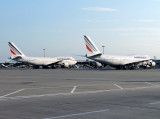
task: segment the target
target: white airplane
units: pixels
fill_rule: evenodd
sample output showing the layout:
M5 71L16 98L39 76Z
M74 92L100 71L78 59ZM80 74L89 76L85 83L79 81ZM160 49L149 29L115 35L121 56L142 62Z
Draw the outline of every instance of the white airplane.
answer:
M138 55L122 56L107 55L103 55L96 46L93 42L88 36L84 36L84 38L86 46L88 53L86 55L87 58L94 60L101 63L105 65L109 65L116 68L117 69L136 69L140 67L146 68L149 67L155 67L156 65L156 63L152 61L150 57L146 55Z
M54 68L55 64L58 64L59 63L65 66L66 67L68 67L76 64L77 62L74 58L70 57L60 57L56 58L58 57L53 58L41 57L29 57L23 54L14 43L10 42L8 42L8 44L10 48L10 50L12 54L11 59L16 61L25 63L32 64L34 69L38 69L40 65L41 66L45 69L49 67L50 66L52 68Z

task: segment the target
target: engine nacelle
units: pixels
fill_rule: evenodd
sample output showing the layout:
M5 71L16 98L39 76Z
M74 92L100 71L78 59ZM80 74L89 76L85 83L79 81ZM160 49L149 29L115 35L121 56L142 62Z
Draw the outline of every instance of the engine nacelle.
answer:
M142 66L143 65L145 68L147 66L147 62L143 62Z
M63 63L62 62L62 66L66 68L69 68L69 63L65 63L67 62Z
M152 61L149 63L150 66L155 67L156 65L156 63Z

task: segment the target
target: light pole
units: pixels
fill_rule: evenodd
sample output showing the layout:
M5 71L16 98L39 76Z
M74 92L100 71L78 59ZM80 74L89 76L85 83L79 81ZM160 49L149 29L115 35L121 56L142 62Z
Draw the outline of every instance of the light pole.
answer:
M43 49L44 53L44 58L45 56L45 50L47 49Z
M103 55L104 53L104 47L106 46L102 46L103 48Z

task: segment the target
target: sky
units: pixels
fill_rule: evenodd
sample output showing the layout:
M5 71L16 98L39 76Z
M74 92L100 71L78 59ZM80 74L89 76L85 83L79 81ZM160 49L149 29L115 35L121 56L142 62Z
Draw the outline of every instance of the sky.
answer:
M127 55L131 54L148 55L152 58L155 56L160 59L160 0L0 0L0 62L5 62L11 54L9 50L8 43L9 41L14 43L25 55L30 56L43 57L43 49L46 49L46 57L71 56L78 60L85 59L77 55L85 55L87 52L85 45L83 35L87 35L92 39L101 52L103 44L105 46L104 51L106 55Z

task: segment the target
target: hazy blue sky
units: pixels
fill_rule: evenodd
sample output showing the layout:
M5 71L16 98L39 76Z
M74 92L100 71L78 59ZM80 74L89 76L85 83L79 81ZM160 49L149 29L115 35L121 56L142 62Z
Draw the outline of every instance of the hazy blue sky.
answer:
M8 46L8 41L14 42L22 51L22 52L28 56L43 56L43 51L42 49L46 48L46 56L50 57L61 56L72 56L77 59L81 59L80 57L74 56L74 54L81 55L85 55L86 51L83 36L84 34L90 36L100 50L102 51L102 45L105 45L105 54L123 55L134 54L147 54L151 57L156 56L160 59L160 0L0 0L0 57L0 62L4 62L11 54Z

